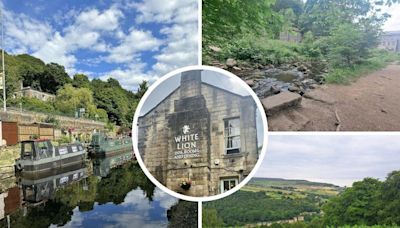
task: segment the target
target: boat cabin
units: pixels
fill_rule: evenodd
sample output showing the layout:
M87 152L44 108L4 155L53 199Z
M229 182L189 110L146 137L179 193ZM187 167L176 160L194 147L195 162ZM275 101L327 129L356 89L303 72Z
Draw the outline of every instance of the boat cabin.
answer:
M49 139L39 139L37 140L30 140L22 141L21 144L21 159L38 160L45 158L53 157L54 147Z

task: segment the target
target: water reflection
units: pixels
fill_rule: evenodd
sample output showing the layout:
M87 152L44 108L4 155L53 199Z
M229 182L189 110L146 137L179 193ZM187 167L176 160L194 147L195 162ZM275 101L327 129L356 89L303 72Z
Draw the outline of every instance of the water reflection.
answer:
M84 166L69 167L68 170L58 170L39 176L20 176L15 186L0 194L0 227L50 227L54 226L81 227L116 226L121 227L164 227L168 226L167 212L172 206L177 204L178 200L168 195L157 188L147 179L138 165L132 159L132 155L122 154L112 157L95 159ZM192 214L193 221L197 221L197 215Z

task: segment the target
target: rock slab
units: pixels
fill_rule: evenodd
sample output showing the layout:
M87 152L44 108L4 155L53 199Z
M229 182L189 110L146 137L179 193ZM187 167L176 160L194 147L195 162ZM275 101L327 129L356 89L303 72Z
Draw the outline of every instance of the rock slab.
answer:
M286 109L299 106L301 103L302 98L299 94L290 92L281 92L279 94L262 99L261 102L265 110L267 115L270 116L279 112Z

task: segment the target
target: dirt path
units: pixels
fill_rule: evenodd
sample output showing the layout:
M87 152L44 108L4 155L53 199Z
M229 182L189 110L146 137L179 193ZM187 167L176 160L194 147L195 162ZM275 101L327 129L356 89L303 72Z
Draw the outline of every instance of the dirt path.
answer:
M400 131L400 64L392 64L383 69L362 77L350 85L324 85L306 94L303 98L301 107L296 109L282 112L274 116L268 118L269 126L270 130L275 131L334 131L338 130L343 131Z

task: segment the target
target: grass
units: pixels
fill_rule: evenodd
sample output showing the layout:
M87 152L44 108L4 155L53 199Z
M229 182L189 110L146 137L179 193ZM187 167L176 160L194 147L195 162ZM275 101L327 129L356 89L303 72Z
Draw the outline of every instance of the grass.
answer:
M325 77L325 81L328 83L341 84L349 84L364 75L369 74L385 67L389 64L396 61L400 61L400 55L398 54L386 52L386 51L379 50L373 52L370 58L360 64L350 67L333 67Z
M13 166L15 162L15 158L16 159L19 157L20 153L20 146L18 145L14 146L10 146L3 148L0 149L0 167L11 166Z

